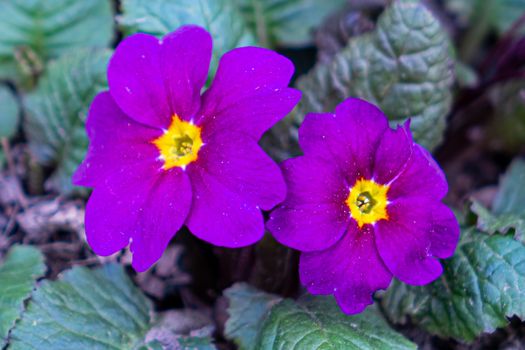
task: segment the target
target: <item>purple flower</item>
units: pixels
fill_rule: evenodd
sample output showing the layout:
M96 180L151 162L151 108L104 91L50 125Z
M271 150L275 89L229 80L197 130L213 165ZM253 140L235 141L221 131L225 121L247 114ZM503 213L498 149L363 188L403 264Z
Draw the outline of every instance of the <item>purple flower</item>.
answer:
M287 86L295 68L289 60L270 50L253 47L237 48L222 56L213 84L200 95L207 78L212 46L211 36L199 27L185 26L159 40L150 35L138 34L128 37L119 44L110 62L108 70L109 92L101 92L91 104L86 127L90 142L88 153L72 179L75 184L94 188L87 205L85 223L88 243L98 255L110 255L132 243L133 267L138 271L144 271L158 260L174 234L184 223L197 237L219 246L238 247L252 244L261 238L264 232L264 223L261 209L269 210L284 199L286 188L280 169L262 150L257 143L263 133L290 111L300 99L300 92Z
M299 131L299 141L305 155L283 162L282 167L288 187L287 199L269 216L268 228L281 243L301 251L300 266L300 279L311 294L333 294L343 311L350 314L360 312L372 302L372 295L376 290L388 288L393 275L404 283L419 285L431 282L442 273L442 268L437 258L447 258L453 254L459 238L459 227L452 211L440 202L448 190L444 174L428 152L413 142L408 123L394 130L390 128L384 114L373 105L358 99L348 99L338 106L333 114L308 114Z

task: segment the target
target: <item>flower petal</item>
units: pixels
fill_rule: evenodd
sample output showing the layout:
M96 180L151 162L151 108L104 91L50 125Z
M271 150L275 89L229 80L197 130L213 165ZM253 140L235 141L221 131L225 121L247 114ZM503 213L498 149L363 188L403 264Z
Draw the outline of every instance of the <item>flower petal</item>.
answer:
M204 142L207 144L200 150L198 160L194 167L201 167L203 173L213 177L225 187L250 203L258 206L265 210L269 210L284 200L286 193L286 186L282 173L278 166L260 147L254 140L247 135L224 130ZM192 172L193 166L191 164L188 171Z
M182 225L189 211L191 200L191 187L186 174L179 170L159 173L153 170L152 166L144 164L144 166L126 174L118 173L107 179L105 183L95 188L88 202L86 209L86 235L88 243L97 255L110 255L123 248L132 240L133 266L138 272L145 271L161 257L162 253L171 239Z
M377 222L375 226L376 240L379 252L386 265L393 274L403 282L414 285L421 285L429 283L441 275L442 271L441 263L433 256L445 258L452 255L459 239L459 227L453 214L444 204L419 197L411 197L397 200L388 206L389 219Z
M249 135L257 141L262 134L291 111L298 102L301 95L300 91L287 87L294 70L293 64L285 57L267 49L255 47L244 47L235 49L223 55L220 61L214 81L210 87L203 96L202 108L199 113L200 119L196 123L203 126L204 138L219 130L227 130L241 132Z
M135 167L148 160L155 160L159 154L150 142L161 134L160 130L150 128L138 123L124 114L118 107L108 92L102 92L96 96L91 105L86 124L86 128L90 142L86 157L73 176L73 183L80 186L95 187L97 183L103 182L112 174L129 168L132 173Z
M392 276L379 257L374 241L373 229L371 225L364 226L362 230L358 230L354 222L343 237L333 246L323 251L302 253L300 260L300 280L311 294L334 294L339 305L346 314L354 314L362 311L373 302L372 297L373 293L379 289L385 289L389 286Z
M347 228L350 220L349 211L345 203L348 192L348 185L333 164L317 158L302 156L283 162L281 166L288 186L286 201L271 213L267 228L279 242L292 248L304 251L322 250L331 246L340 239Z
M206 81L211 53L212 44L210 35L202 28L194 26L183 26L160 41L151 35L143 34L136 34L128 37L119 44L109 64L108 73L108 81L111 94L121 109L132 118L144 124L161 128L167 128L174 114L185 120L192 118L200 106L200 91Z
M308 114L299 130L299 142L305 154L333 161L338 164L352 185L358 177L370 178L372 174L373 164L376 151L383 134L388 127L387 118L377 107L363 100L350 98L336 107L335 113L329 114Z
M191 210L186 223L191 232L199 238L215 245L235 248L250 245L261 239L264 233L264 222L262 214L256 204L231 190L213 175L209 174L203 169L199 167L191 167L189 172L194 196Z
M402 126L398 126L395 130L388 128L384 133L379 144L375 157L374 168L374 173L373 177L375 181L381 184L388 184L398 176L403 171L412 155L414 143L409 128L409 122Z
M401 174L390 184L390 188L388 194L389 200L392 201L402 197L423 197L430 198L437 201L441 200L446 194L448 190L448 185L443 171L429 153L425 149L414 143L412 156Z

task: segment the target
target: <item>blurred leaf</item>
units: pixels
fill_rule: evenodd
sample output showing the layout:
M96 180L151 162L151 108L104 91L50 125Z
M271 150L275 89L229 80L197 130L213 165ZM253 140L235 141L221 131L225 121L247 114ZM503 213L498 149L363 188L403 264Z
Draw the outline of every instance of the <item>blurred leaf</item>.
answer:
M510 230L514 230L515 235L525 242L525 161L517 159L511 165L502 179L492 207L492 211L487 210L477 202L473 202L471 209L477 216L477 227L481 230L491 234L498 232L505 234Z
M408 318L414 323L431 333L446 338L450 337L465 341L471 341L484 332L493 332L496 328L508 325L508 318L514 315L523 318L525 314L525 248L523 244L509 235L487 235L472 228L462 230L461 241L453 258L443 262L444 273L437 281L425 286L411 286L395 281L388 290L383 299L384 310L392 321L404 324Z
M227 298L229 303L228 311L229 317L226 323L224 332L226 337L232 340L238 345L240 350L250 350L255 349L257 336L262 323L271 308L277 303L283 299L279 296L263 292L245 283L237 283L223 292Z
M256 349L262 350L273 349L289 349L293 348L314 350L319 349L371 349L375 350L416 349L416 345L412 343L401 335L390 328L375 307L369 307L362 314L352 316L346 315L341 311L332 297L322 296L314 297L308 296L301 298L298 302L288 299L282 301L271 309L270 313L262 325Z
M460 22L464 26L474 26L478 24L473 22L475 22L477 13L476 12L483 8L489 8L487 21L491 27L497 30L500 35L506 32L519 17L525 13L525 1L521 0L445 0L445 5L447 9L458 16Z
M150 318L151 306L147 300L126 275L121 266L112 264L93 271L83 267L76 267L66 272L59 281L45 281L35 293L20 321L12 332L10 350L25 349L53 350L62 349L117 349L130 350L141 341L147 330Z
M234 0L244 16L246 21L252 30L257 35L260 44L271 47L278 46L299 47L308 45L312 43L312 33L315 28L319 26L326 16L342 7L348 1L344 0L318 1L306 0Z
M236 47L254 45L255 40L238 10L231 0L150 0L146 1L138 0L122 0L123 15L118 20L126 35L141 32L152 34L160 37L175 30L182 25L191 24L199 25L209 31L213 39L214 48L210 71L210 78L214 75L220 56L226 52Z
M475 69L467 64L460 61L456 61L455 70L456 76L456 80L459 87L464 88L472 88L478 85L479 81L479 77Z
M0 138L8 138L13 136L17 132L20 116L20 108L17 99L8 87L4 85L0 85Z
M85 129L85 120L90 103L96 94L107 87L106 76L106 68L110 55L110 50L93 50L83 49L63 55L60 59L51 63L46 73L42 78L37 89L27 96L25 103L26 111L26 117L24 129L28 139L31 152L40 164L57 166L48 184L49 187L64 193L69 193L74 189L71 183L71 175L82 160L87 149L88 141Z
M30 246L13 246L8 253L4 262L0 267L0 348L4 348L6 339L11 329L24 310L24 301L29 298L34 288L36 279L42 276L45 271L44 258L39 250Z
M309 74L300 79L297 85L303 92L303 97L296 111L295 118L297 124L301 123L306 113L311 112L332 111L336 105L351 96L362 98L378 105L385 113L393 124L401 123L408 118L412 119L411 128L417 142L431 149L440 143L445 126L445 120L451 105L451 87L453 83L453 61L450 48L451 43L439 22L423 5L416 1L402 0L393 3L379 18L375 31L351 39L345 49L336 55L333 61L327 65L318 64Z
M0 5L0 78L17 80L21 78L36 74L42 71L44 62L52 58L58 57L68 50L85 47L107 47L113 36L113 17L109 0L92 0L88 1L66 0L55 0L51 1L39 0L1 0Z

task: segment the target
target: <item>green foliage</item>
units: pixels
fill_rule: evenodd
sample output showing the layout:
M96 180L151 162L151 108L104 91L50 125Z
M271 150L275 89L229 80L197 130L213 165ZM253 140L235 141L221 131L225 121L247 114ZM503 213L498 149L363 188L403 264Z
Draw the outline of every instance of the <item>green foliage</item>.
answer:
M20 108L17 99L7 86L3 85L0 85L0 138L8 138L14 135L17 131L20 117Z
M151 307L149 302L133 284L122 268L117 265L107 265L94 271L83 267L77 267L67 271L59 281L45 281L35 293L20 321L11 333L10 350L25 349L53 350L60 349L118 349L129 350L141 342L149 326Z
M35 0L2 0L0 4L0 79L12 79L18 81L39 73L44 69L45 62L52 58L58 57L68 50L84 47L107 47L113 36L113 21L110 0L102 0L79 1L75 0L55 0L51 1Z
M512 230L515 235L525 242L525 161L517 159L513 162L502 179L492 207L492 211L487 210L478 203L474 201L471 207L472 211L477 215L477 227L483 231L492 234L497 232L506 233Z
M314 297L309 296L301 298L298 302L287 299L282 301L271 309L270 313L263 323L256 349L262 350L295 348L302 349L319 349L364 350L368 349L372 350L416 349L415 345L391 329L376 309L372 307L360 314L352 316L345 315L339 308L332 297Z
M225 332L226 337L235 341L242 350L295 349L375 349L415 349L415 345L391 329L375 308L368 308L363 314L351 316L343 314L332 297L317 297L307 296L300 298L297 302L290 299L283 299L277 296L260 291L246 284L241 283L233 286L224 292L229 302L228 312L230 317L226 323Z
M297 125L301 123L306 113L311 112L331 111L336 105L349 96L360 97L379 105L394 125L400 123L410 117L412 121L411 125L416 141L430 149L440 144L445 126L445 119L450 109L451 101L451 88L453 81L451 52L449 39L437 19L419 2L404 0L393 3L380 17L375 31L351 39L344 50L337 54L333 61L327 65L319 64L307 75L299 80L297 85L303 92L303 97L297 109L295 118Z
M238 283L229 288L224 291L224 295L228 298L229 304L228 310L229 318L225 325L225 336L230 339L234 340L241 350L249 350L254 349L255 344L260 327L269 310L277 303L282 300L279 296L263 292L245 283Z
M214 48L210 71L210 77L214 75L220 55L236 47L254 45L255 41L253 35L247 26L238 10L231 0L150 0L146 1L138 0L123 0L122 4L123 14L118 21L127 35L138 32L149 33L160 37L176 29L181 25L190 24L199 25L209 31L213 39Z
M14 246L8 253L3 264L0 267L0 348L4 348L9 332L24 310L24 301L29 298L35 286L35 280L43 275L45 271L45 267L42 254L36 248L29 246Z
M298 47L308 45L312 40L312 31L319 26L326 16L343 6L347 2L343 0L320 1L304 0L234 0L241 11L248 25L256 35L260 44L269 47L279 46Z
M507 325L509 317L516 315L522 319L525 315L525 300L522 296L525 292L525 246L510 235L487 235L472 228L462 229L462 238L454 257L443 262L444 273L437 281L425 286L411 286L395 281L382 300L384 308L390 319L397 323L405 323L408 317L417 325L434 334L444 337L451 337L465 341L471 341L484 332L492 332L498 327Z
M38 162L45 165L55 165L56 169L49 181L49 187L64 193L72 192L71 176L84 157L88 144L85 128L86 115L90 104L95 95L102 90L107 88L106 69L110 54L110 50L83 49L63 55L60 59L51 63L46 73L41 79L37 89L28 95L25 102L26 112L26 118L24 128L29 142L30 150Z

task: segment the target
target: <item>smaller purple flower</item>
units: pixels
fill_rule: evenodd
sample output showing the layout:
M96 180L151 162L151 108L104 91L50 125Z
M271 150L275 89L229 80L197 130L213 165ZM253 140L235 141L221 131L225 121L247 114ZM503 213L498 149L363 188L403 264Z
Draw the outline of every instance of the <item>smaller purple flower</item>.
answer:
M293 109L300 97L300 92L287 87L295 67L288 59L270 50L254 47L239 48L222 55L213 84L201 95L201 91L207 79L212 46L211 36L203 29L193 26L185 26L159 40L148 34L135 34L123 40L116 49L108 68L109 91L100 93L94 100L89 111L86 127L90 142L88 153L72 179L75 184L95 188L87 204L85 221L87 240L94 252L100 255L111 255L130 244L133 255L132 266L139 272L147 269L159 259L171 239L184 223L195 236L218 246L241 247L257 242L264 235L264 223L261 209L269 210L284 199L286 191L284 180L278 166L264 153L257 143L263 133Z
M431 282L441 275L442 267L438 259L453 256L459 237L459 226L452 211L441 202L448 189L444 174L428 152L413 141L408 122L394 130L389 127L387 117L372 104L358 99L348 99L336 107L335 113L308 114L299 130L299 141L305 155L283 162L282 167L288 187L287 199L271 213L267 226L279 242L300 251L300 280L312 294L333 294L343 311L350 314L361 312L371 303L374 291L388 288L393 276L408 284L421 285Z

